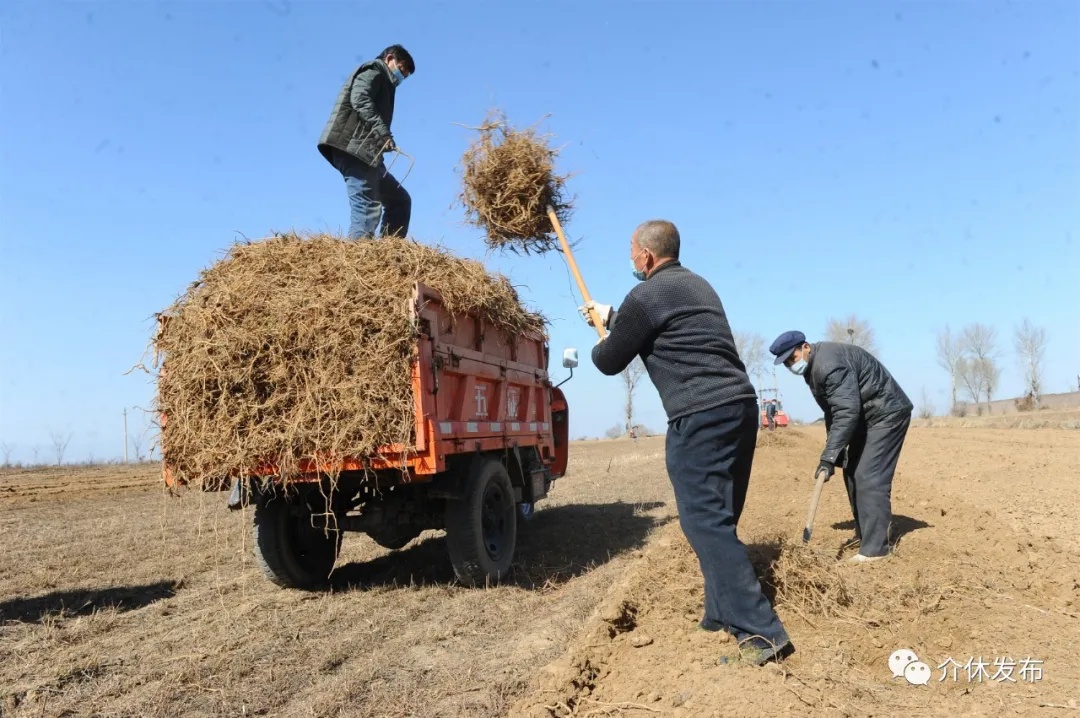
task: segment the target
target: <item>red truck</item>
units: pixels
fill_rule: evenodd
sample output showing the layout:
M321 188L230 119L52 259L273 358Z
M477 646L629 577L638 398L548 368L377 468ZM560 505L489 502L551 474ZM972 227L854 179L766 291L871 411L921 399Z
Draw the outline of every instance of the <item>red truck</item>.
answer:
M519 521L530 517L535 503L547 496L553 481L565 475L568 459L568 404L562 391L548 379L549 346L543 334L511 335L473 316L449 316L437 291L418 282L413 291L414 318L419 334L411 366L415 422L413 444L381 447L377 457L351 457L335 467L304 464L285 489L269 467L253 467L248 475L225 482L204 482L206 490L231 490L227 504L232 510L254 505L254 552L263 574L281 587L312 588L325 584L337 559L343 531L364 532L384 548L399 549L428 528L445 530L449 556L458 581L473 586L498 581L507 575L514 555ZM576 349L565 350L562 363L572 374L578 363ZM336 489L330 492L328 477L338 470ZM162 466L166 484L174 484L168 465Z

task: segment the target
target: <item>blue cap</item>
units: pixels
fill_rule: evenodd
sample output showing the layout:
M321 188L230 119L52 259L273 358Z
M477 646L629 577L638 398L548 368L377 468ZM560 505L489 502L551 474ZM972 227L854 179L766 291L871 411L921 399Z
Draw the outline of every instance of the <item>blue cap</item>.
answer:
M784 332L774 340L769 349L770 353L776 356L774 365L782 364L793 352L798 347L806 342L806 337L802 332L795 330Z

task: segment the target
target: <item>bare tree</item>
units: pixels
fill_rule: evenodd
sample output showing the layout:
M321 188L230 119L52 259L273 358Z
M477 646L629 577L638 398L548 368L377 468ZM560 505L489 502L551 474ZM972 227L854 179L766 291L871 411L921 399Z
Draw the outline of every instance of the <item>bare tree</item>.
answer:
M609 439L616 439L623 435L623 428L616 424L608 429L605 433L605 437Z
M955 407L957 402L958 385L960 380L959 375L960 364L964 356L964 352L961 337L952 335L951 328L947 324L944 329L937 334L937 363L950 375L951 397L951 407Z
M736 331L733 335L735 341L737 352L745 367L748 374L758 379L758 384L766 369L766 350L764 337L757 333Z
M56 457L56 464L61 465L63 461L63 457L71 437L71 433L64 434L53 430L50 434Z
M636 357L620 374L624 385L625 395L624 417L625 421L625 432L629 433L634 426L634 395L637 387L646 370L640 357Z
M1046 330L1042 327L1037 326L1027 318L1024 318L1020 326L1016 328L1014 340L1019 362L1024 371L1028 395L1038 404L1041 395L1043 380L1042 382L1043 363L1047 341Z
M10 460L14 447L5 441L0 443L0 451L3 455L3 466L6 467L12 465Z
M922 392L921 403L919 409L919 416L923 419L931 419L934 415L935 411L932 399L929 393L925 387L923 387Z
M968 371L977 374L981 380L980 384L985 393L986 401L990 402L997 385L1000 372L996 362L999 355L997 344L996 330L992 327L978 323L974 323L965 326L961 339L961 345L968 356Z
M970 397L971 403L976 404L980 403L983 391L982 375L978 368L978 363L970 359L966 356L961 356L958 361L957 370L957 377L960 384Z
M987 409L990 410L989 403L993 395L999 387L1000 375L1000 368L993 359L987 358L978 360L980 374L981 372L987 403Z
M132 435L130 439L135 455L136 462L141 462L145 459L142 454L142 445L144 441L145 435L137 432Z
M828 341L850 343L859 346L875 356L878 355L874 331L868 321L858 318L854 313L843 319L830 318L826 328L825 336Z
M990 410L989 403L998 386L1000 378L1000 369L994 360L990 358L980 358L972 356L965 356L960 361L958 372L960 382L968 394L973 404L978 405L984 396L988 403L986 410Z

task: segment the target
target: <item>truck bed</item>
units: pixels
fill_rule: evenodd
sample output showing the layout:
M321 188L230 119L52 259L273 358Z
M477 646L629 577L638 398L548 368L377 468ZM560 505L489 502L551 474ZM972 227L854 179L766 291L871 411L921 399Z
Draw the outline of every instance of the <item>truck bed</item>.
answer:
M546 337L538 333L513 335L473 316L450 316L437 290L417 282L411 299L419 335L411 368L415 420L412 445L385 445L372 456L350 457L336 464L309 462L301 464L301 473L290 480L315 479L319 474L368 470L405 470L413 481L426 481L447 469L447 461L457 454L534 447L554 479L565 474L568 434L566 397L550 383L548 374L549 348ZM272 464L252 467L252 476L277 475ZM173 483L165 466L165 483Z

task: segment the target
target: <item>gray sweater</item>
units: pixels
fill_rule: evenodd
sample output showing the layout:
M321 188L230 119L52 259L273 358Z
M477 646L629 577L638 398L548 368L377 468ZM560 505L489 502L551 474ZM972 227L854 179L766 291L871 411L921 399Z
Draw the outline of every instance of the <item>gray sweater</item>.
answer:
M617 376L639 354L660 396L669 422L688 414L747 399L756 399L756 392L737 353L734 339L719 296L708 282L674 260L662 266L630 292L610 321L608 337L592 349L592 361L604 375Z

